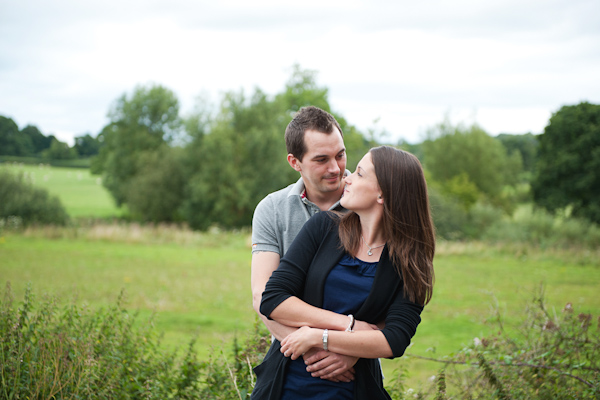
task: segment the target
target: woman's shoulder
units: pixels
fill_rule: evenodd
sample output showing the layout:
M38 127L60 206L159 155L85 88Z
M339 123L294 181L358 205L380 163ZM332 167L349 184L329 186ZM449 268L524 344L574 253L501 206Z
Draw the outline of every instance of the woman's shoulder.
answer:
M319 211L308 220L313 224L322 227L322 228L335 226L336 227L338 226L341 215L339 212L331 211Z

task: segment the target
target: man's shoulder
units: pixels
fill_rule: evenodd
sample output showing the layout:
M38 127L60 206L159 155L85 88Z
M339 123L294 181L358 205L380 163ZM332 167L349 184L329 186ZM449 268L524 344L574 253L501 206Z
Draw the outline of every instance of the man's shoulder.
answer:
M264 197L258 204L257 208L264 207L277 207L288 202L301 200L300 196L303 189L303 183L301 178L296 182L291 184L286 187L279 190L271 193Z

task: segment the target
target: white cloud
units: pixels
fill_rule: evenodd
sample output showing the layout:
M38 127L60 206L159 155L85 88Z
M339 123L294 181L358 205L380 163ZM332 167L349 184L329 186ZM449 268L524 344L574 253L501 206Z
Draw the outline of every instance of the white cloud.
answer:
M332 107L362 129L367 129L378 118L377 128L389 131L392 137L418 141L422 132L441 120L448 112L463 120L473 119L491 133L541 133L551 113L564 104L573 104L583 100L600 103L600 5L596 0L562 1L445 1L415 2L393 1L308 1L288 4L273 0L208 2L187 0L121 1L32 0L4 1L0 5L0 115L12 116L21 127L29 123L72 143L73 137L87 132L98 133L106 121L107 109L116 98L139 84L158 83L176 91L185 111L191 109L194 97L207 91L215 102L221 92L244 89L248 92L257 87L272 95L282 89L294 63L319 72L318 83L329 88Z

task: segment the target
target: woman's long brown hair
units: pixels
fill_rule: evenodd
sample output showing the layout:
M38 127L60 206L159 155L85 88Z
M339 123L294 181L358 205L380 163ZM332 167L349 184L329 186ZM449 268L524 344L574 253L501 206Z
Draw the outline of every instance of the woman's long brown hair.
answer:
M422 305L426 304L431 300L434 280L433 260L435 251L435 234L431 215L426 183L422 167L417 158L410 153L387 146L381 146L370 150L375 172L384 202L383 209L382 227L386 238L388 251L393 264L403 280L404 291L409 300ZM341 218L339 225L339 233L342 245L353 257L357 254L361 244L361 226L359 216L353 212L349 212Z

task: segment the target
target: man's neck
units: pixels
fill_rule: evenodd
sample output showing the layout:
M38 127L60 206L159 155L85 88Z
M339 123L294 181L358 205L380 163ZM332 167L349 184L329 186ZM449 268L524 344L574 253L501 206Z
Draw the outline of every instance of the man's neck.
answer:
M320 210L323 211L329 210L333 205L339 201L343 193L344 188L342 185L337 191L324 193L318 192L310 192L306 187L305 190L306 198L319 207Z

